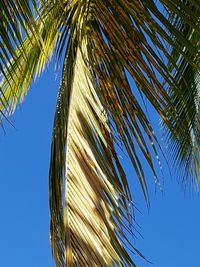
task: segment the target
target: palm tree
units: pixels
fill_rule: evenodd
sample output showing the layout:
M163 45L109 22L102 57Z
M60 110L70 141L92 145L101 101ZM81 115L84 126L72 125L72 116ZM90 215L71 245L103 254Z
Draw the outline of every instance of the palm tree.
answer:
M23 101L32 80L42 72L53 56L63 62L62 75L57 101L52 139L49 179L49 189L51 220L50 239L56 266L135 266L129 252L131 250L142 254L128 241L128 233L132 233L133 202L126 175L117 152L117 146L124 146L131 161L147 204L149 204L149 198L145 172L141 163L141 157L145 158L152 171L155 182L159 183L157 172L152 159L158 156L159 143L138 95L147 100L161 117L165 136L178 159L176 163L183 171L183 180L188 181L185 177L191 176L193 181L197 178L199 167L199 90L200 4L198 0L147 0L97 0L4 0L0 2L1 12L1 67L2 77L0 96L0 109L2 117L9 121L9 117L15 110L18 103Z

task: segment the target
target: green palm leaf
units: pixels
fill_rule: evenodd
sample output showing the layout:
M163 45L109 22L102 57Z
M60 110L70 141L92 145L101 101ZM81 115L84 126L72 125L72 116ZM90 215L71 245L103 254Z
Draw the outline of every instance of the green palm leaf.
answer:
M116 150L116 145L123 144L131 161L147 204L149 201L146 174L141 163L141 157L145 158L152 171L155 181L159 183L152 158L157 156L157 140L142 104L138 97L138 93L148 100L161 117L169 133L169 139L174 141L174 149L178 148L179 162L187 162L190 151L198 158L198 148L192 149L198 140L198 95L197 84L199 77L199 29L200 7L198 1L193 0L187 1L160 1L167 12L165 16L155 1L105 0L101 1L91 0L54 1L46 0L37 5L34 1L30 9L29 1L8 1L1 3L4 16L4 24L1 28L2 34L2 69L3 76L0 99L1 113L6 117L14 111L18 103L23 100L33 78L41 72L54 54L61 58L64 51L63 70L54 123L50 169L50 183L51 241L54 258L57 266L135 266L128 252L130 250L139 253L128 240L126 233L132 233L132 199L127 179ZM8 14L15 2L14 17ZM198 173L198 164L194 164L195 169ZM23 28L21 35L19 27ZM15 27L14 20L18 22Z
M200 62L199 60L200 34L199 25L200 27L199 6L198 1L184 1L184 3L178 3L182 9L178 11L181 16L178 16L173 12L169 10L169 16L172 21L175 21L175 25L185 38L190 40L192 46L198 48L196 55L190 55L189 51L182 44L182 49L184 49L187 54L191 56L192 62L193 64L190 63L174 49L172 50L171 57L172 60L177 63L178 69L175 68L173 64L169 61L168 66L179 85L180 93L175 95L175 92L169 90L173 98L173 102L179 114L179 118L173 127L176 129L177 134L169 133L169 139L170 149L173 149L177 161L178 158L178 167L180 173L180 167L183 166L183 173L181 176L186 183L188 183L188 176L191 176L198 181L199 171L199 98L199 87L200 75L199 66ZM173 3L175 10L178 10L177 3ZM185 131L186 134L181 133L184 125ZM182 18L187 15L187 20ZM197 15L198 19L194 20Z

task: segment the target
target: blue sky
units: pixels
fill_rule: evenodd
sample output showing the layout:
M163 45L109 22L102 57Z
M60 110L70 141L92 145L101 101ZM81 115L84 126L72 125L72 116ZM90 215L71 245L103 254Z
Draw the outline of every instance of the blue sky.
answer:
M58 80L55 81L55 76L51 67L32 85L29 93L24 102L17 110L12 120L16 128L4 123L6 134L1 129L0 138L1 185L0 190L0 208L1 212L0 231L0 237L1 267L54 267L49 242L49 217L48 194L48 172L50 153L51 133L58 86ZM178 267L199 266L200 215L199 210L200 199L198 194L185 195L175 180L175 174L170 177L167 168L164 163L165 182L163 195L159 190L155 195L153 178L149 172L149 179L151 207L149 211L145 208L145 204L138 190L137 182L133 182L135 178L134 172L128 162L124 159L128 175L132 185L134 198L142 214L137 213L137 219L143 239L138 236L135 246L154 264L150 265L137 257L134 257L138 267L148 266L161 267Z

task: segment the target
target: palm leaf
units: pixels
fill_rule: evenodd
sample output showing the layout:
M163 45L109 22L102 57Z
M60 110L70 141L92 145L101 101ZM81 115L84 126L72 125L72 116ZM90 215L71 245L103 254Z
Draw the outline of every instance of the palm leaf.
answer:
M199 51L194 55L190 55L189 51L182 44L182 49L184 49L187 54L191 56L193 64L190 63L174 49L172 50L171 57L173 61L177 63L178 66L178 70L174 68L173 64L169 61L168 66L180 87L180 93L175 95L175 93L169 87L168 89L173 98L173 102L179 114L179 118L173 127L176 129L176 135L169 133L168 141L170 146L170 149L174 151L173 155L176 157L175 162L178 161L179 174L181 165L183 169L183 174L179 176L182 177L183 181L188 183L188 175L198 180L199 172L199 128L199 89L200 73L199 66L200 62ZM183 35L187 39L191 41L191 44L199 49L200 45L200 32L199 28L200 24L200 6L198 1L184 1L184 3L169 3L174 6L174 9L178 11L180 15L178 17L173 11L169 11L169 18L174 22L176 27ZM183 134L183 129L182 125L184 125L185 131L186 134ZM199 19L194 20L195 16ZM187 15L187 19L183 19ZM179 98L181 94L182 98Z
M117 0L58 1L46 0L34 6L36 16L32 15L27 6L27 11L20 10L21 4L18 0L19 7L15 10L16 18L19 11L25 25L24 29L26 37L22 43L18 28L11 25L10 31L14 31L20 36L15 38L20 45L13 51L12 42L7 41L9 36L3 31L4 45L2 50L9 64L5 63L2 69L4 77L1 95L1 112L6 115L13 112L18 102L22 100L28 89L32 78L44 68L56 47L55 53L60 57L65 50L63 71L54 123L50 169L51 242L53 253L57 266L135 266L127 251L131 250L139 253L129 241L126 233L132 233L132 199L128 182L116 149L116 145L123 144L131 161L147 204L149 203L146 176L141 159L142 155L151 169L155 182L159 182L153 162L152 157L157 157L157 140L137 92L148 100L157 112L180 148L186 151L188 147L188 130L191 118L185 104L189 105L187 94L194 87L193 78L188 81L183 80L184 74L188 75L199 72L198 50L199 26L193 22L199 20L199 2L194 0L186 1L161 1L169 15L164 15L159 6L153 0L143 1ZM187 159L187 153L180 153L183 161ZM4 23L8 25L9 18L7 14ZM193 89L192 99L197 99ZM183 29L183 25L188 25L187 30ZM8 54L4 46L9 48ZM192 10L195 5L196 11Z
M88 65L87 44L83 39L81 47L75 47L71 44L64 63L63 76L58 99L57 114L55 120L55 124L52 147L52 154L50 174L50 204L52 213L51 222L51 239L53 246L53 251L57 266L67 265L68 266L79 264L83 266L107 266L115 264L122 266L123 262L130 266L134 266L134 264L121 244L118 236L122 235L120 227L125 226L125 219L130 222L127 201L128 203L126 183L124 189L115 169L113 162L116 156L113 150L113 145L110 136L110 131L104 108L98 96L99 91L99 87L93 76L92 71ZM63 169L65 169L64 178L63 175ZM109 163L105 165L105 160ZM54 212L60 210L60 212Z
M164 32L159 23L155 22L146 8L138 3L139 7L119 1L117 6L111 1L91 2L86 3L80 2L74 6L74 23L71 40L72 44L68 46L65 66L63 72L63 76L55 122L54 129L50 175L50 190L52 243L54 255L58 266L66 264L73 264L106 266L115 264L133 266L133 262L126 262L127 257L120 248L113 247L106 255L110 253L110 257L102 259L98 252L98 241L94 240L95 236L92 225L86 222L91 219L88 214L83 215L82 207L88 202L87 210L90 210L90 199L94 192L96 196L92 198L92 206L98 209L99 205L94 199L100 199L107 202L107 198L103 199L96 188L92 183L92 178L96 177L94 183L99 184L98 179L107 179L116 190L116 199L120 196L129 196L129 191L124 173L114 150L113 138L117 131L126 148L136 172L145 197L148 202L148 196L144 172L140 162L136 148L132 140L132 134L155 175L154 168L146 140L142 133L141 126L148 137L154 149L154 133L146 116L130 87L129 74L133 79L141 91L149 100L165 121L172 132L173 121L170 126L166 115L169 113L176 122L178 114L169 96L156 78L156 72L160 73L173 90L178 92L178 84L160 58L146 41L146 33L151 38L157 48L165 52L165 57L170 60L170 55L165 50L165 46L160 40L159 35L172 45L189 60L188 56L184 52L181 45L174 42L174 33L187 46L191 54L197 53L195 48L191 47L189 42L168 22L151 1L150 10L160 19L164 19L165 25L173 35L168 35ZM122 217L122 222L116 211L116 206L112 206L115 216L115 236L109 232L110 218L105 217L104 225L109 227L101 230L108 236L111 243L117 243L111 238L116 237L118 226L124 221L129 221L129 217ZM75 64L70 48L77 45L81 47L79 52L74 54ZM88 65L92 72L92 78L84 78L87 72ZM87 40L83 53L82 44L85 36L90 36ZM79 58L78 53L82 53L84 64L79 64ZM74 32L80 33L80 40L75 41ZM115 176L111 176L107 168L110 164ZM153 21L153 26L146 27L146 21ZM105 130L103 126L106 120L110 130ZM128 197L119 202L125 203L132 200ZM107 113L106 119L101 118L102 113ZM93 88L88 85L87 79L93 84ZM108 157L102 157L105 153L105 147ZM123 215L128 211L125 205ZM81 27L75 28L83 20ZM88 258L88 248L92 255ZM101 188L101 192L106 192L105 188ZM67 230L65 237L61 234ZM106 250L103 245L101 253ZM174 66L178 69L178 65L173 62ZM99 99L95 99L94 95L98 95ZM113 202L109 196L109 204ZM92 100L91 92L96 101ZM115 259L116 251L119 258ZM117 172L122 176L117 178ZM73 232L79 232L78 237ZM96 107L93 102L99 103L100 102ZM141 22L140 17L146 20ZM75 89L81 92L74 93ZM111 129L113 121L115 126ZM97 172L98 176L94 173L93 169ZM103 214L108 213L103 209ZM105 169L105 158L107 163ZM90 192L91 188L96 190Z
M3 35L2 49L4 47L6 48L2 50L4 54L3 58L5 63L5 54L9 64L2 64L2 71L4 78L1 82L1 104L1 113L5 116L11 115L14 111L18 103L22 102L29 88L31 81L41 73L49 62L50 62L55 45L59 37L58 29L60 25L61 18L59 15L61 9L58 8L52 11L50 6L47 8L41 10L40 16L30 18L29 20L35 22L30 24L28 29L26 29L27 33L26 37L23 41L19 39L21 46L17 45L16 51L15 49L13 53L13 44L8 44L5 39L9 37L9 33ZM10 32L15 31L14 25L11 25ZM13 56L10 59L8 52ZM8 28L10 23L8 19ZM17 35L19 29L16 29ZM54 23L51 23L53 19ZM27 14L25 9L25 14Z

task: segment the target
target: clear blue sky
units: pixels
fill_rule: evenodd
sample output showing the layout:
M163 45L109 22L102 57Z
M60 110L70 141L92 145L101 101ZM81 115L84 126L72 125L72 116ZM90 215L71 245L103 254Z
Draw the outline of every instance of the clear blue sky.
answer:
M31 87L29 93L24 102L17 110L14 116L14 121L15 129L6 124L6 135L1 129L0 138L1 185L0 190L0 208L1 212L0 229L0 247L1 261L0 266L5 267L54 267L49 242L49 217L48 194L48 172L50 152L51 134L58 84L51 69L43 74ZM199 209L200 199L197 194L183 196L185 195L175 181L175 175L171 178L165 166L164 167L165 179L164 192L163 196L160 192L154 193L153 178L149 175L151 208L148 213L140 194L137 193L138 187L133 186L133 192L138 206L143 214L137 213L137 221L141 226L140 232L145 239L138 237L135 245L150 261L154 262L153 266L139 259L134 257L139 267L147 266L162 267L199 267L200 216ZM124 158L129 178L134 179L134 172Z

